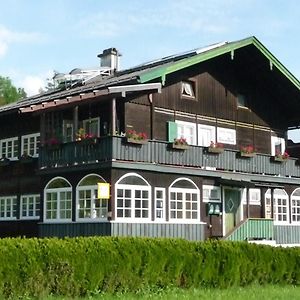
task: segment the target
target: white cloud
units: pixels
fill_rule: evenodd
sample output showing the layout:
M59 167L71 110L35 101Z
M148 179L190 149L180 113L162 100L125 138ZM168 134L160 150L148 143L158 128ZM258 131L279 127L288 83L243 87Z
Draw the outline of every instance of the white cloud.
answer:
M29 75L30 76L26 76L20 83L20 87L21 85L24 89L28 97L29 96L30 96L38 94L40 89L45 87L45 80L37 76L33 76Z
M0 23L0 58L4 56L7 52L10 45L10 44L17 43L29 43L44 40L44 38L40 33L34 32L19 32L10 30L2 25Z

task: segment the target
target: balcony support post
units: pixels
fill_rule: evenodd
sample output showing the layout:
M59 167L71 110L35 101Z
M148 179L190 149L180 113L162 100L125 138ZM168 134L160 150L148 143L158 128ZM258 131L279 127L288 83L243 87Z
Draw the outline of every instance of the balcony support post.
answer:
M250 218L250 198L249 187L246 187L246 202L247 208L246 210L247 218Z
M42 113L40 117L40 141L42 145L44 144L46 139L45 134L46 130L45 129L46 122L45 113Z
M73 134L73 140L75 141L77 137L76 134L77 136L78 128L78 106L75 106L73 109L73 129L74 127Z
M110 132L111 136L114 136L116 133L116 119L117 121L116 114L116 99L115 97L111 99L111 125Z
M274 219L274 188L270 188L271 190L271 218Z

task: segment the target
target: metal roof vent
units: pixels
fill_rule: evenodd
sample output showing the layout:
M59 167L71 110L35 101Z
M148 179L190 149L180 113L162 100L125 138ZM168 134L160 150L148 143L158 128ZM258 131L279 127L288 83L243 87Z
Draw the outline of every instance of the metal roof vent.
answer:
M112 73L119 70L120 63L120 59L121 53L115 48L110 48L103 50L103 53L96 56L100 58L100 66L103 67L107 67L111 69Z

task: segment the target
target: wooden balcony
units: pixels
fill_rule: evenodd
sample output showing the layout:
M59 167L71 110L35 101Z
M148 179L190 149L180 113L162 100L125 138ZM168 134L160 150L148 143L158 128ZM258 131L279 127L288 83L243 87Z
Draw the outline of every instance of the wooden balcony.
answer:
M292 177L300 177L300 166L297 159L291 158L284 162L278 162L273 160L271 156L257 153L254 157L248 158L244 158L240 156L238 151L224 149L224 152L216 154L208 152L206 147L194 146L189 146L187 150L173 149L168 142L150 140L145 144L137 144L127 143L123 137L103 137L91 142L82 141L66 143L52 147L41 147L39 157L40 169L55 168L111 161L123 161L142 162L154 164L191 167L207 169L213 169L238 172L258 174L287 176Z

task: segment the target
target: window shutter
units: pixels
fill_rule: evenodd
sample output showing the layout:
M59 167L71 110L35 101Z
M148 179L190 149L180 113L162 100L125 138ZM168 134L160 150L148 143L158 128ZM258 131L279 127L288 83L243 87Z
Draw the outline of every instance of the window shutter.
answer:
M167 121L168 125L168 140L169 142L173 142L177 137L177 124L174 122L169 121L168 123Z

